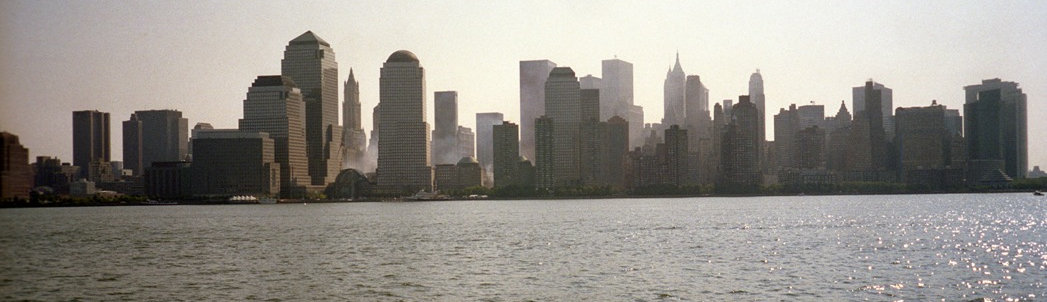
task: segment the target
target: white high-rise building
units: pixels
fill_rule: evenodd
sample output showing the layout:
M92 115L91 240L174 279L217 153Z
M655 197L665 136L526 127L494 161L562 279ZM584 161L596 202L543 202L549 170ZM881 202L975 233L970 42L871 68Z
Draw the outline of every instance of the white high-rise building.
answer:
M749 85L749 94L750 100L756 107L759 112L758 119L758 137L760 142L766 141L766 116L764 88L762 76L758 69L750 76Z
M667 128L673 125L685 126L685 121L686 107L685 103L686 93L686 75L682 69L679 59L679 55L677 52L675 65L667 73L664 83L664 116L662 120L662 126Z
M457 149L458 135L458 95L456 91L436 91L434 95L435 125L432 137L432 159L434 164L456 164L461 158Z
M378 190L387 194L408 194L421 190L432 190L433 171L431 165L429 126L426 120L426 100L424 70L420 65L418 58L412 52L401 50L393 53L382 66L380 81L380 102L378 136L378 153L376 173Z
M600 90L600 121L606 121L614 116L619 116L626 120L629 125L630 147L642 145L643 113L642 107L634 105L633 84L633 64L616 58L602 61L602 81L603 85Z

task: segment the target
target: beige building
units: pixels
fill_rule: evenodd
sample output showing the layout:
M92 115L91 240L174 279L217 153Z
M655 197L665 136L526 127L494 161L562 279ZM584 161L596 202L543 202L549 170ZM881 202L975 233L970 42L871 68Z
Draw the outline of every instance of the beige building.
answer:
M244 118L239 120L239 130L246 132L266 132L274 142L274 152L275 160L280 166L281 192L288 197L301 195L305 187L311 184L308 172L308 159L306 153L305 114L305 106L299 89L290 77L276 75L272 76L259 76L248 90L246 98L243 102Z
M329 43L309 31L307 31L289 42L285 49L284 57L281 63L281 74L291 78L301 91L305 106L306 151L309 163L309 173L312 185L323 186L335 180L341 169L342 149L342 127L338 125L338 70L334 52Z
M420 65L418 58L411 51L402 50L392 53L381 69L380 92L379 132L377 166L376 173L378 190L385 194L409 194L422 190L433 190L433 174L431 164L430 141L430 127L426 120L426 100L424 70Z

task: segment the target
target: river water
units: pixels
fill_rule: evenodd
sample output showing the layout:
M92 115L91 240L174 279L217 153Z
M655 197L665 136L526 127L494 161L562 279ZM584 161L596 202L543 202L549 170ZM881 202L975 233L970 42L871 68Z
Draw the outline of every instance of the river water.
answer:
M472 201L305 204L2 209L0 218L0 300L253 300L276 301L301 300L515 301L534 300L660 301L667 300L946 300L1047 300L1047 199L1024 194L994 194L567 200Z

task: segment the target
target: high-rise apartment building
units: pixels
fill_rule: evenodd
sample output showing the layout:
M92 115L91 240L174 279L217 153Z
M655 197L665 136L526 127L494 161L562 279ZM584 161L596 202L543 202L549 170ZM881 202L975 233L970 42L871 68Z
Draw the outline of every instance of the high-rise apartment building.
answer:
M553 126L554 142L553 148L554 178L556 185L562 186L578 185L580 180L579 167L579 134L582 118L582 113L580 85L574 71L568 67L558 67L553 69L545 85L546 93L545 116L552 120Z
M520 115L521 139L520 144L521 154L528 158L535 158L535 119L545 114L545 83L550 73L556 66L556 64L548 60L519 61L520 75ZM479 126L477 126L476 133L480 132Z
M458 93L455 91L436 91L434 95L435 125L432 137L432 155L434 164L456 164L461 158L457 149L458 136Z
M662 121L662 125L667 128L672 125L685 125L686 105L686 75L682 69L679 59L679 55L677 52L675 65L667 72L663 87L664 97L664 117Z
M125 168L132 170L134 175L142 175L146 167L150 166L154 162L186 161L188 152L188 120L182 117L182 112L175 110L145 110L134 112L127 121L123 121L123 151Z
M518 184L515 179L517 175L517 162L519 158L519 125L504 120L502 124L493 126L492 134L493 142L493 178L495 187L504 187Z
M309 163L309 174L313 186L324 186L334 181L342 167L342 127L338 125L338 70L334 52L329 43L325 41L309 30L289 42L284 51L284 57L281 62L281 74L291 78L301 91L306 109L306 146Z
M433 172L431 164L429 126L426 115L426 102L424 70L415 54L405 50L400 50L391 54L381 69L380 88L380 103L378 133L377 184L380 191L389 194L408 194L421 190L432 190L433 182Z
M980 84L965 86L966 100L964 107L964 130L969 158L972 162L981 161L995 161L1010 178L1026 178L1028 171L1028 135L1027 112L1027 95L1018 87L1019 83L1002 81L998 78L985 80ZM976 181L990 171L980 171L972 167L970 180Z
M367 149L367 136L362 126L361 118L362 112L359 96L360 91L359 87L359 83L355 78L354 72L350 68L350 73L343 87L344 92L343 111L343 148L342 165L343 168L352 168L362 172L367 165L365 161L365 157Z
M243 105L244 110L243 118L239 120L239 129L244 132L265 132L274 143L274 161L280 165L281 192L286 196L291 197L305 193L305 186L312 185L308 172L308 161L306 153L305 106L300 91L289 77L277 75L272 76L259 76L248 90Z
M80 167L80 177L86 177L88 172L89 166L92 161L100 161L107 162L111 161L110 146L110 114L106 112L100 112L95 110L73 111L73 165Z

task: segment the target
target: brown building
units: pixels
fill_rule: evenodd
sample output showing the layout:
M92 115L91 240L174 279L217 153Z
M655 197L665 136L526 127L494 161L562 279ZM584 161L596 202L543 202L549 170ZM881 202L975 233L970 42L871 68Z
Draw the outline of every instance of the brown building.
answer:
M29 197L29 193L32 187L33 178L28 159L28 150L20 144L18 136L5 132L0 132L0 200L5 200L17 198L25 199Z

